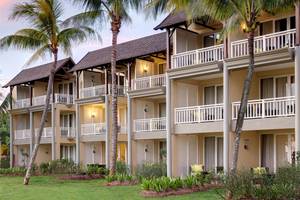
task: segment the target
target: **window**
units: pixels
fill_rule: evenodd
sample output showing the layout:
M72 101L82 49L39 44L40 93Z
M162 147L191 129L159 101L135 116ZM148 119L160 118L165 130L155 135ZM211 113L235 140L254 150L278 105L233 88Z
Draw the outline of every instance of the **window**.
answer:
M204 88L204 103L205 105L214 104L222 103L223 101L223 86L209 86Z
M159 117L166 117L166 103L160 103L159 106Z
M158 70L159 74L164 74L165 72L166 67L166 63L160 63L162 64L158 64Z
M222 167L223 165L223 138L221 137L205 137L205 142L204 146L205 150L205 166L206 170L217 170L217 167Z
M275 32L278 32L287 30L287 25L288 19L286 18L283 19L275 20Z
M277 77L265 78L260 80L260 97L264 99L267 98L283 97L288 96L293 96L294 94L294 76L279 76L281 77Z

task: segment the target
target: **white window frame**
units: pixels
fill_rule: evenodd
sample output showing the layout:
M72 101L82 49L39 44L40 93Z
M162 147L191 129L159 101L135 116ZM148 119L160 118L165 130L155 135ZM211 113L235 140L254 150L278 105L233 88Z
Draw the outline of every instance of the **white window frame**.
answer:
M207 105L205 103L205 96L206 96L205 92L205 88L212 87L214 87L214 104L218 104L217 101L218 97L217 99L218 92L217 94L217 88L219 87L223 87L223 84L215 84L213 85L208 85L203 87L203 105ZM223 103L223 99L222 102L220 103Z

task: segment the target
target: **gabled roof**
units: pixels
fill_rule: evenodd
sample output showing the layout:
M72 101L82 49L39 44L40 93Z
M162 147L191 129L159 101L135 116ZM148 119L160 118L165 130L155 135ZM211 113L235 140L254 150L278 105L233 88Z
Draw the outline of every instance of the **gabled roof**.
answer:
M118 44L117 47L117 61L124 61L130 59L148 55L151 54L162 52L166 50L166 32L161 33L145 37L130 41ZM112 49L111 46L105 48L90 52L85 56L82 59L71 71L75 71L92 68L94 67L106 65L111 63L111 51Z
M161 30L166 28L175 26L176 25L181 25L186 23L187 21L187 17L184 11L173 11L158 25L154 28L156 30L161 29Z
M7 83L4 87L12 86L27 83L33 81L42 79L46 78L50 75L50 71L53 63L52 61L51 63L49 63L34 67L30 68L24 69L14 77L11 81ZM57 70L55 71L58 71L63 68L63 67L69 63L71 63L72 66L75 65L74 60L73 62L72 58L64 58L66 59L59 60L57 63Z

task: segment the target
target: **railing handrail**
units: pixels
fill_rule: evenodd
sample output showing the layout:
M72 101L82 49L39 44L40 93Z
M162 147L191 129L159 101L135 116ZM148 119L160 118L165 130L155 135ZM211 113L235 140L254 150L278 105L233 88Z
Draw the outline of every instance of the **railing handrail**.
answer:
M194 53L207 51L216 49L224 47L224 44L218 44L220 45L216 45L208 47L201 48L193 50L183 52L179 53L177 53L171 56L174 57L175 59L175 57L184 55L189 54L193 52L194 52Z
M219 103L217 104L209 104L196 106L192 106L180 107L175 108L175 110L179 110L190 109L207 108L214 107L220 107L225 105L223 103Z
M255 36L254 40L266 38L269 38L280 35L283 35L287 33L292 33L296 31L296 29L288 29L290 30L281 31L267 34L259 36ZM248 42L248 39L243 39L239 40L233 41L232 40L231 45L233 45L241 43Z
M134 81L139 81L148 80L152 78L152 79L155 78L161 78L166 76L165 72L164 74L160 74L148 76L138 78L131 80Z
M285 97L280 97L268 98L264 98L258 99L248 100L248 103L256 102L269 101L283 100L288 99L293 99L296 97L294 96L283 96ZM238 104L242 103L239 101L235 101L237 102L232 102L232 104Z
M103 85L99 85L88 87L80 88L81 91L89 90L98 89L105 89L105 84L101 84Z
M143 122L157 120L166 120L166 117L161 117L159 118L153 118L139 119L135 119L134 122Z

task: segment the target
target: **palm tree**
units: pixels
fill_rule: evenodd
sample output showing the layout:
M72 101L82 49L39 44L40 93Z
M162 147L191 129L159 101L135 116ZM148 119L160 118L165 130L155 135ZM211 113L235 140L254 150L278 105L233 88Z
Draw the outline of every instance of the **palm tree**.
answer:
M153 15L155 16L160 13L172 9L184 9L188 14L189 18L194 19L206 15L210 16L213 20L217 20L223 22L223 36L226 36L230 32L239 29L242 23L244 33L247 35L248 41L249 62L247 74L244 82L240 105L235 130L235 135L233 155L231 170L233 173L236 172L237 167L240 142L240 137L242 130L244 119L248 101L255 64L254 59L254 37L259 23L258 19L264 12L273 13L284 11L291 8L297 0L230 0L200 0L153 0L148 3L148 7L150 7Z
M117 51L117 47L118 35L120 31L122 24L131 20L128 13L130 8L134 8L137 9L141 6L143 1L137 0L76 0L72 0L74 4L78 4L84 7L85 11L69 19L69 22L75 22L79 24L92 24L101 25L104 21L109 21L112 34L111 64L112 84L112 133L110 143L111 141L111 147L110 170L110 175L115 174L116 167L117 151L118 126L117 113L117 96L116 71Z
M28 2L18 3L14 6L11 17L12 20L24 19L30 24L32 28L21 29L14 34L5 37L0 40L0 49L6 49L12 47L22 50L34 50L35 52L27 63L31 63L40 58L44 58L48 53L54 60L49 77L45 106L43 111L37 138L24 179L24 185L28 185L30 178L33 164L36 158L48 110L50 103L50 97L53 89L53 85L59 50L61 50L66 54L71 54L71 44L74 42L83 42L90 36L95 36L95 32L90 28L86 26L78 26L74 27L70 26L63 26L63 23L60 19L63 13L62 4L57 0L31 0Z

